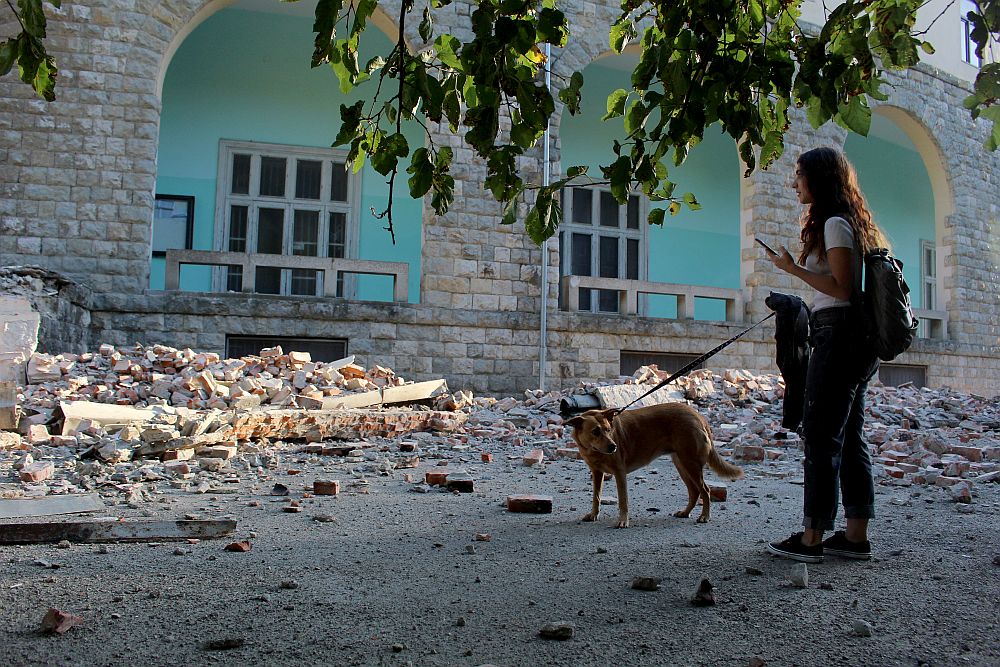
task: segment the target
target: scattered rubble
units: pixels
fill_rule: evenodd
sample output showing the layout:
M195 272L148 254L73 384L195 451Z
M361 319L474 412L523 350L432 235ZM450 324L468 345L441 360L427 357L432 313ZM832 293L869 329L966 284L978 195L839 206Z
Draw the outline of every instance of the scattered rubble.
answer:
M272 348L238 359L162 346L119 348L103 344L95 353L50 355L33 353L27 365L27 384L17 385L18 432L0 430L0 499L98 493L106 502L136 505L170 493L231 493L243 480L273 483L272 495L355 495L369 493L371 477L402 477L414 491L473 493L483 465L522 465L528 475L579 457L559 409L624 405L667 376L654 366L642 367L632 376L558 391L526 390L523 397L473 397L469 391L449 393L443 380L410 384L391 369L376 365L365 370L352 356L332 363L314 362L307 353ZM1000 482L1000 408L997 401L949 390L875 386L869 392L866 429L880 485L937 489L961 511L973 510L978 485ZM800 479L802 439L780 427L784 383L778 375L755 375L743 370L697 370L657 392L656 400L689 400L709 419L719 453L743 465L760 466L756 474ZM552 496L507 497L508 512L551 513ZM274 482L274 474L305 475L301 488ZM710 482L712 499L725 503L730 493L725 484ZM284 512L303 509L289 503Z

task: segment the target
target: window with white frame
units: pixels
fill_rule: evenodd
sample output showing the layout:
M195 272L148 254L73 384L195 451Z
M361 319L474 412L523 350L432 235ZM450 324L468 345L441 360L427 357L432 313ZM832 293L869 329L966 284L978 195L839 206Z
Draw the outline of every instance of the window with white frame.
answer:
M972 0L960 0L961 28L961 38L960 42L962 51L962 60L977 67L982 67L982 61L976 54L976 44L972 38L973 25L967 18L969 11L979 13L976 3Z
M357 184L346 163L346 152L328 149L223 141L220 145L219 202L221 225L220 246L223 251L320 257L348 257L352 252L356 237L355 208ZM225 290L242 291L243 280L252 280L255 293L314 296L323 294L322 270L257 267L255 276L243 276L241 267L228 267L225 278ZM343 278L338 277L336 294L343 297L345 289Z
M921 250L920 261L921 289L920 308L930 310L937 310L937 280L936 257L936 247L934 242L927 240L920 240L920 246ZM926 338L930 337L930 329L927 320L920 319L917 333L918 337Z
M921 276L921 308L929 310L936 310L937 303L936 296L937 285L936 262L936 247L933 241L925 240L921 240L920 244L921 248L921 260L920 264Z
M560 226L559 240L560 252L560 276L572 275L643 280L646 274L645 250L646 246L645 225L641 224L643 217L643 199L637 195L630 195L626 205L619 205L609 190L593 187L569 187L562 191L563 222ZM596 290L580 288L579 301L581 311L602 312L619 312L619 293L615 290Z

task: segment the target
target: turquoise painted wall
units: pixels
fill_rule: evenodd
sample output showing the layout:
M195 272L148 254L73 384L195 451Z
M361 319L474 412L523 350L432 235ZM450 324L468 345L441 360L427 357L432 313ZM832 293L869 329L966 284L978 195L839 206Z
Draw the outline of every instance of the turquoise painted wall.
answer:
M873 120L873 131L867 138L852 134L846 139L844 151L855 166L861 187L873 213L874 218L889 238L895 255L904 263L904 276L911 289L911 301L918 306L922 303L920 267L920 240L935 241L935 205L929 176L920 155L902 132L886 126L890 121L875 116Z
M340 93L336 77L329 68L309 68L313 39L311 18L226 8L213 15L196 28L178 50L170 64L164 83L158 159L157 193L195 195L194 249L212 249L214 240L217 166L220 139L321 147L330 147L340 127L339 106L373 94L372 80L346 97ZM383 229L385 222L374 219L370 209L383 210L389 191L383 177L367 167L361 173L359 258L409 263L410 267L409 301L419 301L422 202L408 197L405 178L397 186L394 207L395 246ZM362 276L358 278L358 299L392 300L391 278ZM186 267L182 272L182 289L209 290L209 268ZM375 28L366 33L361 62L366 62L377 51L385 53L391 42ZM163 260L153 259L150 288L159 290L163 284ZM420 127L413 125L404 129L412 150L423 145L424 137Z
M729 288L740 288L739 190L740 168L735 143L717 129L710 129L702 143L696 146L682 167L671 169L670 177L678 183L677 193L694 192L703 208L692 212L685 207L677 216L666 215L663 227L649 227L648 279L652 281ZM591 64L584 70L583 112L575 117L564 113L560 123L562 171L573 165L588 165L591 177L600 178L599 164L611 164L615 157L611 149L613 139L623 140L625 135L621 118L600 122L606 111L606 98L615 89L629 86L630 71L605 65L615 56ZM646 314L657 317L676 318L676 303L674 297L649 297ZM696 320L725 320L725 310L722 302L714 300L697 300L695 310ZM627 56L621 56L621 63L628 63Z

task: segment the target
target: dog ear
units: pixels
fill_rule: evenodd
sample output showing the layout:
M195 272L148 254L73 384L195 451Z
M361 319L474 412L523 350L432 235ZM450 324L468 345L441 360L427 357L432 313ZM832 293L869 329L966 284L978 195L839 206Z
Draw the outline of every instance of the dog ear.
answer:
M602 418L608 421L609 425L619 413L621 411L617 408L602 410L601 414Z
M564 425L571 426L575 428L579 428L583 423L584 419L580 416L576 416L564 421Z

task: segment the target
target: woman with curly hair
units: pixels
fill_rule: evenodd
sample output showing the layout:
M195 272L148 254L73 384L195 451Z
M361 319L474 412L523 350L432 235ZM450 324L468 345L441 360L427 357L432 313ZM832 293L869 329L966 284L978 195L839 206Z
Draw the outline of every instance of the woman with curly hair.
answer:
M867 534L869 521L874 515L874 484L870 452L863 438L864 404L868 383L878 369L877 357L864 342L860 297L864 253L886 245L885 238L875 223L857 181L855 170L840 151L824 147L805 152L797 160L793 187L804 210L800 220L802 249L797 263L783 245L768 257L776 267L798 278L815 290L811 307L810 330L811 355L807 370L802 434L805 448L804 475L804 531L767 546L770 553L804 562L821 562L826 554L857 559L870 559L871 549ZM824 541L823 533L834 528L839 494L842 498L847 528Z

